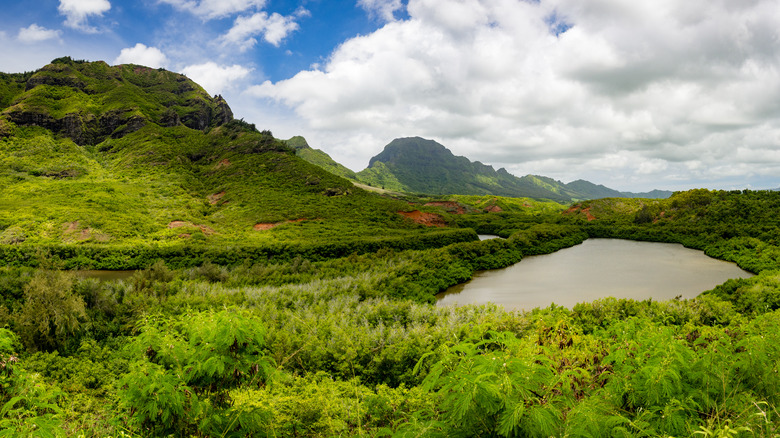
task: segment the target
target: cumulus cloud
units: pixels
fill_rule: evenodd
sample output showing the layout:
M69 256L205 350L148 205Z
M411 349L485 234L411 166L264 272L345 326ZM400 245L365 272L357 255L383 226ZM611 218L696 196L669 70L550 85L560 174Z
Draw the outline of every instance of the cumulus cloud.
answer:
M59 39L62 31L47 29L34 23L27 27L20 29L17 38L20 41L26 43L35 43L53 39Z
M393 137L416 135L436 139L460 154L517 172L546 174L566 181L584 177L622 189L669 187L701 177L715 185L737 183L729 170L757 155L766 157L751 174L766 175L780 167L780 155L755 152L780 149L780 10L772 0L737 2L725 0L659 0L654 2L557 0L453 0L443 9L439 0L410 0L407 7L408 19L392 21L371 34L350 39L337 48L321 68L301 72L289 79L252 87L249 94L287 104L306 124L311 142L359 170ZM390 5L394 2L361 0L362 7Z
M243 16L236 19L232 28L220 39L224 45L233 45L238 46L240 50L244 51L254 46L257 42L256 36L261 36L267 42L278 47L283 39L284 39L292 32L299 28L298 24L295 22L296 16L307 15L308 11L300 8L295 16L283 16L277 13L269 14L265 12L259 12L249 16Z
M188 66L182 69L181 72L200 85L211 94L221 94L227 89L231 88L235 82L247 77L252 70L239 65L226 66L222 66L212 62L206 62L206 63Z
M212 19L225 17L252 9L262 9L266 5L266 0L202 0L198 1L190 0L159 0L159 3L168 4L180 10L186 11L205 19Z
M395 13L403 8L402 0L358 0L357 4L366 11L373 17L376 17L388 22L395 20Z
M66 21L63 23L68 27L89 33L97 32L97 29L86 24L89 16L100 16L111 9L111 3L107 0L60 0L58 10L61 14L66 16Z
M166 67L169 61L165 54L159 49L155 47L148 47L141 43L137 43L134 47L122 49L119 56L114 60L114 64L136 64L156 68Z

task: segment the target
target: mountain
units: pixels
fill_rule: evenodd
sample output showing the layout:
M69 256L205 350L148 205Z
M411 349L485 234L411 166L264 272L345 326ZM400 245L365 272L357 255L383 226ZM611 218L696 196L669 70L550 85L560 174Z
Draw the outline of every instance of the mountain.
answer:
M415 226L396 212L410 208L405 203L383 198L355 187L352 183L296 156L292 148L251 124L235 119L225 99L207 94L203 88L181 74L135 65L110 66L103 62L87 62L61 58L30 74L0 74L0 245L62 244L119 245L151 244L161 246L205 242L246 245L317 240L327 233L329 241L404 234Z
M456 156L444 146L432 140L417 137L395 139L385 147L383 151L370 160L368 168L355 174L360 182L392 190L437 195L457 194L462 195L491 195L511 197L526 197L540 199L547 199L563 202L609 197L669 197L671 192L656 191L643 194L621 192L583 180L578 180L568 184L543 176L529 175L518 177L511 175L503 168L496 170L491 166L471 161L467 157Z
M432 140L415 137L395 139L387 145L381 153L371 159L368 168L357 173L358 180L376 186L382 186L392 190L439 195L451 194L474 195L494 194L498 196L544 198L563 202L572 199L572 194L552 181L541 177L530 177L518 178L510 174L504 169L496 170L491 166L476 162L471 162L468 158L454 155L442 145Z
M584 199L596 199L613 197L634 198L664 199L670 197L673 193L672 191L654 190L647 192L636 193L632 192L621 192L601 185L597 185L588 181L582 180L577 180L565 185L570 189L587 197Z

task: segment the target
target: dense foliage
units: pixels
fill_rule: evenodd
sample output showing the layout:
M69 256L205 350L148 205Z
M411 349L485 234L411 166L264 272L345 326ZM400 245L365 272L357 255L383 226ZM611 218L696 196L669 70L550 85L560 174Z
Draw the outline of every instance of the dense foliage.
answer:
M432 233L397 213L411 209L406 202L374 195L296 156L294 150L267 131L258 131L255 126L234 118L226 102L219 96L210 97L201 87L180 74L133 65L111 66L62 58L31 74L0 75L0 260L9 265L33 264L33 254L42 249L68 262L66 266L117 269L145 267L160 257L174 266L195 265L209 258L231 264L229 251L256 260L300 255L309 258L344 256L388 247L406 249L441 246L457 241L477 239L472 233Z
M133 66L110 66L62 58L38 72L0 76L0 333L0 436L221 436L429 436L616 437L637 436L767 437L780 435L780 226L778 193L693 190L664 199L601 199L563 208L554 203L491 196L438 199L414 196L397 199L372 194L295 156L292 149L249 124L226 116L227 106L181 75ZM553 306L517 314L492 306L433 307L435 294L472 277L474 271L508 266L528 255L549 253L581 242L591 236L681 243L735 263L759 275L727 282L691 300L640 301L606 298L569 309ZM141 268L119 280L99 281L70 268ZM443 228L427 228L397 213L412 210L434 216ZM477 233L497 234L505 238L477 241Z
M14 367L3 398L17 410L3 419L18 435L46 431L54 435L201 436L773 436L779 433L780 269L777 258L764 258L760 276L730 281L692 300L640 301L607 298L569 308L553 307L516 314L491 306L435 307L428 304L435 293L469 278L474 270L506 266L529 254L552 252L608 230L636 238L652 236L661 221L637 222L637 212L653 201L641 200L631 208L590 209L607 217L589 221L561 213L477 213L458 219L471 225L514 229L507 239L454 243L437 249L376 251L344 257L253 263L247 260L228 266L209 263L175 270L159 262L126 280L103 282L66 273L28 268L3 268L0 272L4 300L0 315L7 328L3 360ZM740 198L767 206L777 194L705 192L713 198L708 210L695 213L682 203L691 193L676 194L677 211L663 215L671 231L657 240L700 240L728 255L750 250L773 251L775 242L765 237L776 224L760 209L753 210L764 224L758 237L746 226L743 236L724 238L703 232L718 222L707 216ZM47 330L30 323L27 308L55 289L74 304L57 307ZM45 391L29 392L34 382L43 382ZM689 225L694 213L701 228Z

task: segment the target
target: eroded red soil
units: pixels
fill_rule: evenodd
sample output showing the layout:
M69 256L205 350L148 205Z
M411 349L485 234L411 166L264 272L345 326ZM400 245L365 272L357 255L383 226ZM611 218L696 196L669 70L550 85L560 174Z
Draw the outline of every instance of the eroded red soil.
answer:
M408 212L400 211L398 213L412 220L416 223L428 226L443 227L448 226L441 216L437 214L423 212L416 210Z
M283 221L284 222L268 223L258 223L253 226L253 230L259 231L268 230L280 225L287 223L292 223L301 222L307 220L306 218L299 218L299 219Z

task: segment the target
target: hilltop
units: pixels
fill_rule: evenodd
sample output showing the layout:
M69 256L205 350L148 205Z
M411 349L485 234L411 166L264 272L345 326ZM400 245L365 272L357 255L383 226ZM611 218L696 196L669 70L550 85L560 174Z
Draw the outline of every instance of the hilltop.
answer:
M562 203L610 197L637 198L668 198L673 192L656 190L645 193L622 192L583 180L579 180L566 184L548 177L536 175L513 176L503 168L496 170L491 166L478 161L474 162L463 156L455 156L449 149L435 141L418 137L398 138L386 145L383 151L371 159L367 168L356 173L336 162L323 151L311 148L301 136L288 140L300 157L331 172L364 184L392 191L436 195L492 195L504 197L546 199Z
M389 238L419 231L418 226L396 212L410 209L407 204L360 190L349 181L297 157L294 150L267 131L258 131L255 126L234 118L229 106L221 96L209 96L203 88L181 74L135 65L110 66L103 62L82 62L63 57L33 73L0 75L0 245L138 245L179 246L216 242L245 245L320 241L326 234L329 242Z

